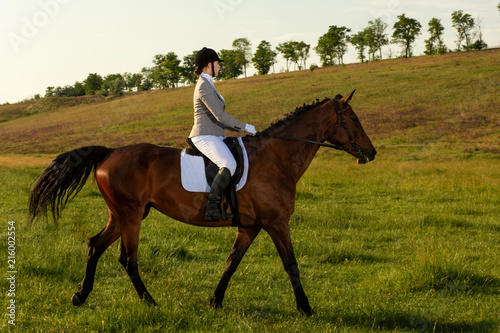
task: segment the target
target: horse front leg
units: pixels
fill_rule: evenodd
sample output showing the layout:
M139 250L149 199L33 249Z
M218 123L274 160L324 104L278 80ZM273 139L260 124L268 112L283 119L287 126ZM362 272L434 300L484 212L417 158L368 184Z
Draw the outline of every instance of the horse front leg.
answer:
M290 278L295 295L298 310L305 313L307 315L312 315L313 311L309 304L308 298L306 296L301 283L298 266L294 253L292 245L288 222L284 222L273 226L272 226L266 230L271 237L275 245L282 260L284 267Z
M225 292L229 282L232 276L235 272L244 255L251 244L260 231L260 228L251 229L239 228L237 235L229 256L226 262L225 270L213 295L210 301L211 305L217 308L221 308Z

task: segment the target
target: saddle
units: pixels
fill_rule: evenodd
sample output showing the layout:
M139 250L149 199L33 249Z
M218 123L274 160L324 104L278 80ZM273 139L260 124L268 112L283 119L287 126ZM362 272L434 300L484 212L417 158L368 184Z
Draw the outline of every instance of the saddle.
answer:
M232 221L232 226L241 226L238 208L238 204L236 190L235 186L238 184L242 177L244 170L244 158L242 149L236 137L229 137L224 140L224 142L228 147L236 161L237 165L236 170L229 183L224 194L222 210L224 215L227 211L227 206L229 205L233 216ZM186 154L190 155L203 157L205 168L205 172L207 183L212 186L213 181L219 170L219 167L211 161L195 147L190 138L187 138L186 141L188 145L186 149Z

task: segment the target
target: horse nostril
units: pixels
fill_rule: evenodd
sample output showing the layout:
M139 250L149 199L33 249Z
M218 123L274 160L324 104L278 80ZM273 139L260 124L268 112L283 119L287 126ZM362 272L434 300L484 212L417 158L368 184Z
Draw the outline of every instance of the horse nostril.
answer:
M376 149L374 148L372 152L374 156L375 155L377 154L377 153Z

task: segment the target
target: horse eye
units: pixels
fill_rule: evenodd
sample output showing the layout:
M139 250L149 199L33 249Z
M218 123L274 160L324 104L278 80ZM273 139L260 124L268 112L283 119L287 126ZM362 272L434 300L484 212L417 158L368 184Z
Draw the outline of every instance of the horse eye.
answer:
M358 122L360 120L356 117L354 118L352 118L353 123L354 122Z

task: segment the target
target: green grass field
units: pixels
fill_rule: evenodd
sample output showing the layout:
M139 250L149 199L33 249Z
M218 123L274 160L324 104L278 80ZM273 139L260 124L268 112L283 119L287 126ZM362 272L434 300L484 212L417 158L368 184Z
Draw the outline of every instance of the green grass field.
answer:
M198 228L178 223L155 211L143 222L139 248L139 271L158 307L143 305L118 260L118 242L108 249L99 262L94 289L84 306L74 309L70 299L84 275L88 239L102 229L107 221L106 206L95 185L90 181L64 212L58 226L49 221L37 220L31 227L26 224L29 185L53 155L91 142L111 146L143 141L180 146L190 127L192 87L149 93L96 104L60 108L20 117L7 116L0 126L2 143L0 165L0 213L3 221L0 253L5 277L7 268L8 221L16 221L16 327L9 326L7 315L0 323L3 330L30 332L137 332L368 332L372 331L417 332L500 332L500 180L499 73L500 53L493 51L398 60L268 76L218 83L234 114L253 122L261 129L302 103L358 88L352 104L377 149L377 159L366 165L357 165L351 155L322 148L298 185L296 208L290 222L293 241L303 284L316 315L307 317L297 312L290 282L269 236L263 231L253 243L228 286L223 309L213 310L208 302L220 278L237 230L230 228ZM1 279L3 310L7 314L9 282Z

